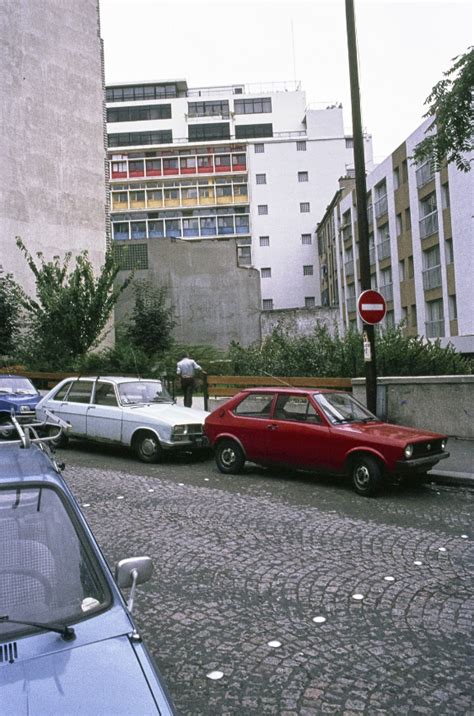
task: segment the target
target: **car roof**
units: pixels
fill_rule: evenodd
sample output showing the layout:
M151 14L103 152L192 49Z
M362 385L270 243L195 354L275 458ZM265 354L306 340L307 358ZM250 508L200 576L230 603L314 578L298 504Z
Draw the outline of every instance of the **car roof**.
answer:
M149 382L162 382L160 378L143 378L139 376L118 376L96 375L83 375L79 376L71 376L63 380L89 380L87 381L105 380L116 383L144 381Z
M30 381L32 380L27 376L17 374L3 373L0 372L0 378L23 378Z
M313 393L334 393L347 392L345 391L340 391L329 389L311 388L313 387L291 386L278 385L274 386L264 386L260 387L256 386L242 389L241 393L250 393L254 392L265 393L273 393L276 391L283 393L296 393L307 394L308 392Z
M23 448L18 441L10 441L0 445L0 487L8 483L29 482L52 482L58 485L62 485L62 479L60 475L57 471L53 462L44 450L37 444L31 444L29 448Z

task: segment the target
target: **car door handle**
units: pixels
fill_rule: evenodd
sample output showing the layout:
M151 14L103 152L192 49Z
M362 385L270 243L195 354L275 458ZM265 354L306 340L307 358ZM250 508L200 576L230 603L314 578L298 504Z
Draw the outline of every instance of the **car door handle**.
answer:
M272 425L268 425L267 428L269 430L277 430L278 428L278 426L274 424L270 424Z

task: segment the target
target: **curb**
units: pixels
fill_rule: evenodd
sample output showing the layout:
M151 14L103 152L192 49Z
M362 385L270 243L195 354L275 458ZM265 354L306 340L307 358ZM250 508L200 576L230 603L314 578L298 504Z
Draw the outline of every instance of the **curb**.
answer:
M441 484L469 487L474 488L474 474L464 472L446 471L439 470L435 472L427 474L427 482L429 481Z

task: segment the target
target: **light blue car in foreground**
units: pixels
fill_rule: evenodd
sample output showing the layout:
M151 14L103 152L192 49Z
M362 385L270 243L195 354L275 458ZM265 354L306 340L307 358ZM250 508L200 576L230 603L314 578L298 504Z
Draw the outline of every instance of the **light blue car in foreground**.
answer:
M131 616L135 587L152 575L152 563L148 557L129 558L117 564L115 581L92 533L45 442L39 438L35 427L29 428L16 423L19 438L0 442L0 713L5 716L42 716L82 714L98 716L175 714L154 662L142 641ZM119 587L131 588L128 607L122 596Z

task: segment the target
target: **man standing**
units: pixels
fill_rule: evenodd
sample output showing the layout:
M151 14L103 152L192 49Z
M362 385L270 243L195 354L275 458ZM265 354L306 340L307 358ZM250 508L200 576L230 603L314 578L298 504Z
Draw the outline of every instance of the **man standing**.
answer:
M184 407L192 407L192 400L195 383L195 378L194 380L196 369L204 372L199 364L191 358L190 359L188 352L182 355L181 359L177 364L177 373L180 377L181 381L181 386L184 396Z

